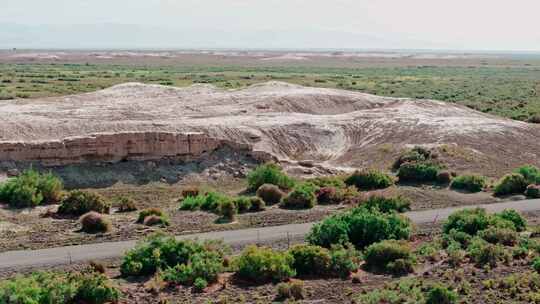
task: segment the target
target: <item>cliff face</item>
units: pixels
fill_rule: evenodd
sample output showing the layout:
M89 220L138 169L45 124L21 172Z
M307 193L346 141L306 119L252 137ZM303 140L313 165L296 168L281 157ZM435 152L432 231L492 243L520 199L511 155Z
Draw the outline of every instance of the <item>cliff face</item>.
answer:
M117 162L127 160L154 160L172 157L188 160L198 158L219 148L226 146L251 154L251 147L247 145L210 137L202 133L143 132L123 132L121 133L103 133L80 137L72 137L59 141L37 142L0 142L0 161L37 162L47 166L57 166L95 161L102 162ZM252 153L255 158L262 157L256 153Z

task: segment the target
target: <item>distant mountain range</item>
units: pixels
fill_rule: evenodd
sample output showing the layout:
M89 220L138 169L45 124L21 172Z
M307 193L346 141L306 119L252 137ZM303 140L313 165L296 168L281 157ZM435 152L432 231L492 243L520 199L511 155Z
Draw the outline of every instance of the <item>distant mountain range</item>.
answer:
M80 25L54 25L30 26L15 24L0 24L0 48L150 48L296 48L300 49L317 48L339 49L348 48L366 49L370 48L387 49L424 48L444 48L448 46L422 41L417 41L409 37L403 37L396 35L385 35L384 38L367 34L350 33L338 31L298 30L274 30L232 31L208 29L173 29L134 25L112 24Z

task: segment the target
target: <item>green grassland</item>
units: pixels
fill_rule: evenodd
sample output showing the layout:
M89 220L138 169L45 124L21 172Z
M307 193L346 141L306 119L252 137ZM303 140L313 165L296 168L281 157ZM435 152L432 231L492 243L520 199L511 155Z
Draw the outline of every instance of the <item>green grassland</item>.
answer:
M339 88L387 96L434 99L459 103L484 112L520 120L526 120L540 115L540 68L532 67L499 67L495 66L463 67L428 66L398 67L339 68L295 67L257 67L225 66L217 67L205 66L181 67L78 64L39 64L35 63L17 64L0 64L0 99L44 97L70 94L93 91L121 83L133 81L182 87L197 83L209 83L222 88L233 89L271 80L284 81L309 86Z

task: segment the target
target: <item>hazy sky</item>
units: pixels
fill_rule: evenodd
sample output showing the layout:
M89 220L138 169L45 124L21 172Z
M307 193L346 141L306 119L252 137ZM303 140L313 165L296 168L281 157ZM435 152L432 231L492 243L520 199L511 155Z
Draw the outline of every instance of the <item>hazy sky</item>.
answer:
M494 50L540 50L540 0L319 0L120 0L0 0L0 24L14 24L27 26L116 24L123 25L139 25L145 27L172 30L191 30L192 35L204 43L204 37L196 37L212 30L226 32L230 35L261 31L284 32L291 31L299 33L303 31L320 32L321 36L317 46L323 48L356 48L362 46L362 40L349 43L344 41L337 45L329 45L326 35L335 32L378 38L365 43L367 48L388 47L393 45L397 48L438 48ZM227 47L243 47L251 42L257 46L264 45L264 40L270 37L249 36L260 41L244 41L244 45L230 45ZM277 47L290 48L296 45L283 45ZM378 46L376 39L386 40ZM16 28L11 37L19 35Z

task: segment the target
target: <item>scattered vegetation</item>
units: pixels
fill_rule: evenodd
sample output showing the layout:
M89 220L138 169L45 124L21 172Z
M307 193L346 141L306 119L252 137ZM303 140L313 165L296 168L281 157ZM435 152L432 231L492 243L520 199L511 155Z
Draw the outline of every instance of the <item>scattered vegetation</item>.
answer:
M117 286L110 280L102 274L94 272L87 272L73 273L38 272L28 275L18 275L11 279L0 281L0 303L13 304L24 304L69 303L91 303L95 304L116 303L119 301L121 294Z
M11 179L0 185L0 200L8 203L10 207L18 208L33 207L43 204L58 202L61 198L63 190L63 184L59 178L50 173L42 174L33 170L27 170L20 175Z
M394 211L401 213L405 212L410 210L410 206L411 202L407 198L400 196L389 197L380 195L372 195L365 201L361 202L361 206L370 209L376 209L384 213L388 213Z
M118 208L118 212L124 213L125 212L130 212L138 210L135 200L131 198L125 196L121 196L114 199L117 203Z
M106 201L102 196L94 192L84 191L78 190L74 190L69 192L67 196L61 201L61 204L58 209L58 214L69 215L74 215L78 216L92 211L104 214L110 213L111 203Z
M148 208L140 211L138 216L137 223L143 224L148 226L159 225L169 226L169 220L167 214L162 210L158 208Z

